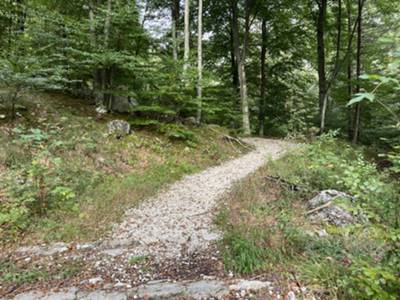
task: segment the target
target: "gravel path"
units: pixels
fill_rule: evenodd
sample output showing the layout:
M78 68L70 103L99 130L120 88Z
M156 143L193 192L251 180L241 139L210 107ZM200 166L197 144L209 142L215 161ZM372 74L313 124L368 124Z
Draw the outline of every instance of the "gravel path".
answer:
M253 291L266 290L268 297L263 299L279 299L283 293L268 281L248 281L234 278L221 272L218 262L218 254L212 250L215 244L211 242L222 237L213 225L213 213L222 197L236 182L252 173L265 164L268 158L275 159L296 145L285 141L250 138L244 141L254 146L254 150L238 158L196 174L187 176L156 196L144 202L137 207L128 211L123 222L117 226L110 237L97 243L71 246L62 243L47 247L29 247L17 251L17 258L21 256L29 263L33 260L39 265L49 266L58 260L65 263L78 258L85 262L85 271L67 282L62 281L64 290L52 290L50 286L34 286L14 292L6 291L10 298L17 295L14 299L34 300L39 299L63 299L67 300L84 299L112 299L116 300L136 298L172 298L179 295L196 299L219 298L231 299L251 297ZM132 264L131 257L146 255L151 259Z
M214 229L212 222L212 212L222 195L237 181L245 177L256 170L264 164L268 158L275 159L294 145L285 141L253 138L245 139L245 141L254 146L254 150L243 156L216 167L210 168L200 173L188 176L173 185L166 191L162 192L135 208L128 211L124 222L117 227L110 238L104 242L102 246L107 249L116 249L129 248L133 250L136 255L150 255L160 258L178 258L182 255L207 248L211 242L219 238L221 234Z

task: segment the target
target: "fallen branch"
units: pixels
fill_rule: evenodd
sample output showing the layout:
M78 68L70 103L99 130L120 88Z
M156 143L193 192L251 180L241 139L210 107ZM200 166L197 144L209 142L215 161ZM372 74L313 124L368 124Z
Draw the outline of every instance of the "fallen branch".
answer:
M265 178L265 179L270 181L274 181L281 185L285 185L289 187L290 189L294 191L298 191L305 188L302 186L289 182L286 180L280 177L276 176L267 175Z
M229 141L233 141L237 143L243 147L249 149L249 150L253 150L253 148L251 147L243 141L242 141L239 139L229 135L223 133L211 127L209 127L209 129L217 133L223 137L225 139Z
M307 215L311 214L315 212L323 209L330 206L332 203L332 201L330 201L322 205L307 212L306 215Z

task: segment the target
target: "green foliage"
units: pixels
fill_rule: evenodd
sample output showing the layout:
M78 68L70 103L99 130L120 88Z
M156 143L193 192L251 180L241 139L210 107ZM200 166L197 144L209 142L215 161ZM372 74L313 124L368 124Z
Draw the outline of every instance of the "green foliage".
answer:
M164 134L170 139L175 140L179 140L191 142L196 142L196 137L193 131L189 130L189 129L182 125L174 124L164 124L159 126L159 132Z
M356 262L351 268L347 278L344 278L341 283L345 291L347 298L354 299L393 300L397 299L398 294L400 291L400 280L396 273L395 274L391 268L384 266L373 266L369 265L364 262Z
M270 162L268 166L235 187L215 221L225 232L221 247L226 268L241 273L271 272L286 275L291 282L293 274L315 296L337 299L397 299L400 289L400 282L398 276L400 270L398 221L399 217L399 184L385 172L379 172L374 164L368 161L361 151L335 138L336 132L321 136L315 143L303 147L277 161ZM308 207L306 201L314 197L317 192L326 189L337 189L356 196L356 201L347 204L340 201L335 205L345 205L350 212L360 216L360 223L342 228L322 223L318 224L307 218ZM278 176L287 182L295 184L300 188L294 192L289 186L266 180L265 174ZM319 236L320 230L326 230L327 236Z
M134 119L143 128L119 140L106 135L106 123L87 116L93 114L91 105L71 105L74 99L55 94L29 94L30 101L23 100L22 104L27 109L21 112L24 116L16 120L16 124L8 129L8 134L0 134L0 238L5 241L17 240L27 232L35 236L38 240L53 241L71 241L80 238L98 238L109 229L109 224L118 222L126 209L142 199L152 195L165 184L228 158L237 152L229 144L222 141L219 134L204 127L191 127L149 119ZM221 127L217 131L225 132Z

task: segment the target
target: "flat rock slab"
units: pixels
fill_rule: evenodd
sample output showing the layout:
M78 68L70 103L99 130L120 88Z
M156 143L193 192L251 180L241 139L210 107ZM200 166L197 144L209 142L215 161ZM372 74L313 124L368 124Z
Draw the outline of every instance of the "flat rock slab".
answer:
M158 297L167 298L168 298L185 294L185 286L182 284L176 283L162 282L160 283L156 283L144 285L139 287L136 295L140 298L142 298L146 296L150 298L160 298Z
M13 300L116 300L139 299L147 298L150 299L168 299L176 297L196 299L221 298L230 294L231 291L239 291L243 290L256 292L260 290L267 289L271 290L272 286L270 282L241 280L228 283L221 280L203 280L194 282L171 282L165 281L153 282L131 289L123 291L107 291L103 290L87 291L79 291L75 288L71 288L67 290L58 292L29 292L16 296Z
M78 300L127 300L128 298L127 294L124 292L117 292L97 291L92 291L94 292L89 292L85 293L85 292L78 292L75 299Z
M229 293L229 286L224 283L225 282L217 281L207 281L203 281L195 282L188 285L187 288L187 295L193 298L198 299L203 299L213 297L219 298Z
M76 296L78 291L79 290L75 288L71 288L60 292L50 292L46 293L40 292L30 292L22 294L19 295L14 298L14 300L65 300L73 300L77 299Z

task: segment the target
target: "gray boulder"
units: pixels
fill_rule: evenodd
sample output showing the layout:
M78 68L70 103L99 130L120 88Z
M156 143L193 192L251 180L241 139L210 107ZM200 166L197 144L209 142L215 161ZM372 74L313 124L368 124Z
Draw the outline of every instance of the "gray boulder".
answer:
M344 226L352 224L357 223L358 218L351 213L348 208L351 207L355 200L355 198L345 193L339 191L333 190L325 190L322 191L308 202L310 209L308 213L309 217L314 221L321 221L329 223L338 226Z
M114 120L112 121L111 121L107 124L108 132L109 135L114 135L118 138L120 138L130 134L131 132L130 124L128 122L121 120Z
M183 122L186 125L190 125L192 126L197 125L197 121L195 117L188 117L184 119Z
M138 105L137 101L134 99L130 97L122 96L115 96L112 103L112 108L111 106L112 111L119 113L128 113L132 112L134 107Z

